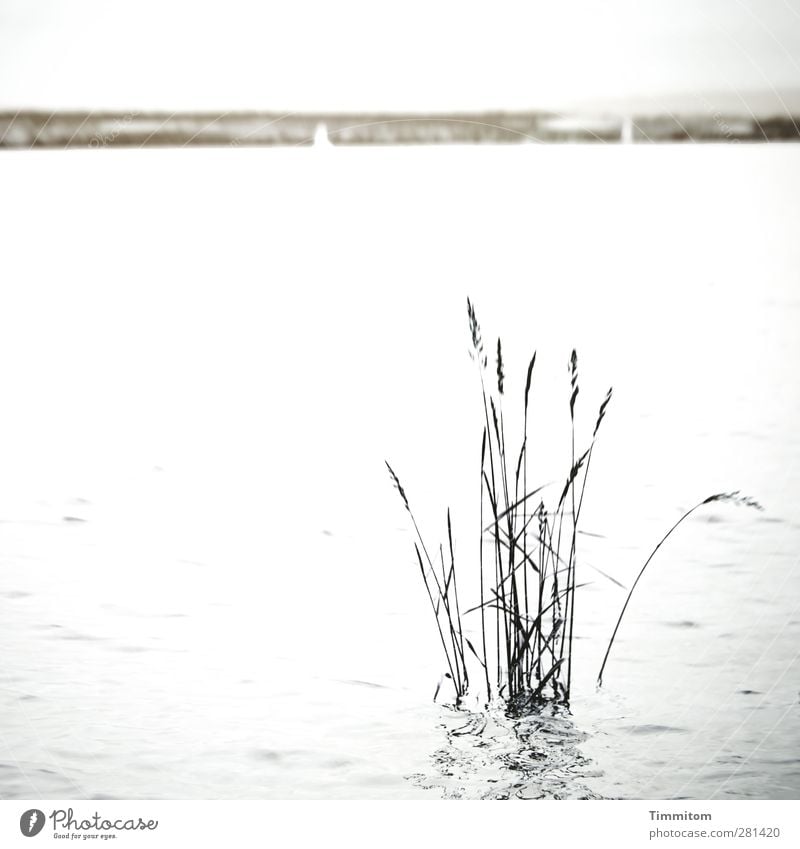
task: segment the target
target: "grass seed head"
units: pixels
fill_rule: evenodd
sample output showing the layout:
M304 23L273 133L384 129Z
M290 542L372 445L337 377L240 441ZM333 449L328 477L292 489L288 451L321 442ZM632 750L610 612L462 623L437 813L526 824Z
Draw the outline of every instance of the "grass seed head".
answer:
M593 439L595 438L599 430L600 425L605 415L606 409L612 397L613 388L609 388L606 396L600 407L593 434Z
M743 506L763 511L763 506L756 500L751 497L743 495L738 490L730 492L713 494L706 499L701 503L706 504L714 502L726 502L735 504L737 506Z
M528 367L526 380L524 408L527 412L528 406L529 394L532 381L532 375L536 359L536 351L534 353Z
M573 349L570 358L569 365L571 389L572 389L570 400L570 414L573 419L574 417L574 407L579 392L579 388L577 382L578 377L577 362L577 354L575 349Z
M500 395L504 395L504 378L505 380L502 354L501 341L498 336L497 345L497 374L498 390Z
M468 316L469 326L473 349L469 354L472 359L478 358L479 363L485 366L486 362L480 328L475 311L474 306L469 298L467 298Z
M387 461L384 461L389 472L394 485L401 497L407 510L410 512L410 506L405 492L396 474Z

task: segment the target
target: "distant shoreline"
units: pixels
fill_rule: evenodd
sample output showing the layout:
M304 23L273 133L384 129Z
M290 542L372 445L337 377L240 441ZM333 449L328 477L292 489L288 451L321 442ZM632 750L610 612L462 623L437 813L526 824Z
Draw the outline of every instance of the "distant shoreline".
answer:
M800 117L787 114L767 117L720 113L652 114L561 114L539 111L456 112L450 113L278 113L251 111L220 112L78 111L9 110L0 112L0 148L63 148L138 147L312 145L322 130L333 145L377 145L486 143L493 144L585 142L593 143L800 142Z

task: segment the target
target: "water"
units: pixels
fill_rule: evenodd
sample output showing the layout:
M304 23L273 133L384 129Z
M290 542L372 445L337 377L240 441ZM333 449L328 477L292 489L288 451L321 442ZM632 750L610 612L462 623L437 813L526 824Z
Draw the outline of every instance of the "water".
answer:
M800 584L798 308L800 149L780 147L532 148L508 149L119 151L3 156L5 270L0 328L0 644L4 647L0 689L0 797L150 798L731 797L796 798L800 789ZM575 697L571 709L515 719L431 702L442 668L404 513L381 465L390 457L432 543L443 537L445 508L452 506L458 561L474 566L480 419L466 327L465 295L473 296L487 341L502 332L508 373L507 420L512 430L530 350L540 350L534 387L537 477L559 480L566 465L567 359L573 344L580 351L582 439L609 384L616 390L593 462L585 512L580 567L590 584L578 599ZM738 488L764 502L765 513L712 504L684 526L657 557L633 598L599 693L593 681L625 593L591 569L594 565L628 586L650 549L682 511L712 492Z

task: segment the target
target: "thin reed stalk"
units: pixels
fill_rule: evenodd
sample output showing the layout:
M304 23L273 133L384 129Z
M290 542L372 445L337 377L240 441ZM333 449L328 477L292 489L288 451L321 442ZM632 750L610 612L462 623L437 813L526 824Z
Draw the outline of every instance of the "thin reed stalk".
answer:
M749 507L759 510L764 509L758 502L749 497L740 495L739 491L715 494L708 497L696 504L682 515L660 540L646 560L633 583L624 603L608 644L597 680L597 687L602 686L604 671L613 645L623 618L627 609L634 591L648 566L662 546L677 528L697 510L707 504L715 502L731 502L738 505Z
M421 574L435 619L437 629L445 656L449 676L455 686L457 702L466 694L469 681L464 650L464 639L460 609L458 598L455 564L451 534L451 567L449 576L446 571L442 547L440 545L440 563L442 574L441 584L438 578L404 488L392 467L386 461L386 467L410 517L418 539L414 546ZM448 527L450 527L450 518L448 510ZM421 551L425 554L426 566Z

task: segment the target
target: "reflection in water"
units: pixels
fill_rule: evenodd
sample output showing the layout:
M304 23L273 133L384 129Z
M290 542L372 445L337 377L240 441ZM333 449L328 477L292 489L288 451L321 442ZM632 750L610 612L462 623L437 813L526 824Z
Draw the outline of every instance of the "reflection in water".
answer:
M587 736L577 729L567 709L563 705L545 704L526 714L515 716L498 705L485 713L455 710L445 716L442 726L447 742L431 756L432 770L430 775L416 774L409 778L420 787L439 790L443 798L460 799L593 799L602 798L585 787L582 780L600 775L579 747Z

